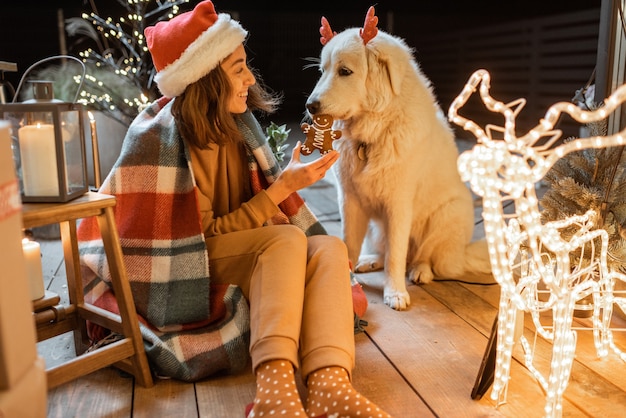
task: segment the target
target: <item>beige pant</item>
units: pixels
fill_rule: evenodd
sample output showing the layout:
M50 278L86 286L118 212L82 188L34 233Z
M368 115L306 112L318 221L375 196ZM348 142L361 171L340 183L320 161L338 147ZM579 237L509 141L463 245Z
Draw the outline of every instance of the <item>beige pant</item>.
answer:
M250 348L253 370L262 362L285 358L301 369L302 376L306 378L311 372L327 366L342 366L351 374L355 358L353 309L348 264L347 251L342 241L335 236L325 235L306 237L300 228L290 225L276 225L211 237L206 240L210 263L211 283L231 283L241 287L250 304L251 324L251 341Z

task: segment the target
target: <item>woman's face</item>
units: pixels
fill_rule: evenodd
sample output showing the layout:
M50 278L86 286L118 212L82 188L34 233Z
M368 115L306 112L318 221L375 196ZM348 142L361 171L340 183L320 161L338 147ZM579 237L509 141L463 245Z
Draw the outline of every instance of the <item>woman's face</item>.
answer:
M222 69L226 74L230 83L232 95L228 101L228 110L232 113L238 114L243 113L247 110L247 104L248 88L256 83L255 77L247 66L246 60L247 56L242 43L235 51L225 59L220 65Z

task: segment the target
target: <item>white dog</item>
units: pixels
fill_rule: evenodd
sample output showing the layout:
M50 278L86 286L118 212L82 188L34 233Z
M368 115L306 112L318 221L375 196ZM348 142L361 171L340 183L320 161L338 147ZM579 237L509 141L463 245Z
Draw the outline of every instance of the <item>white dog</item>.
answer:
M421 71L404 39L377 30L374 9L370 7L364 27L347 29L338 34L332 31L326 19L322 17L322 50L320 60L321 75L306 103L309 115L328 114L335 119L334 129L342 129L342 138L334 142L341 155L334 168L339 182L339 199L343 237L357 272L369 271L385 267L384 303L394 309L403 311L411 303L405 281L408 266L410 279L416 283L429 283L433 278L454 279L472 282L493 283L487 245L484 241L471 242L474 226L473 200L470 191L460 178L457 168L458 151L453 134L434 96L430 82ZM378 226L378 253L359 258L364 240L371 222Z

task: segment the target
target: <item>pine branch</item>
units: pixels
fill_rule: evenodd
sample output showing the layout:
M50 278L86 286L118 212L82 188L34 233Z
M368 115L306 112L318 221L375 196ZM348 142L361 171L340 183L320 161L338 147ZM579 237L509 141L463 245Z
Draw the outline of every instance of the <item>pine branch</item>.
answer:
M610 147L598 149L587 149L572 153L559 160L543 178L548 185L548 189L543 196L540 203L542 208L542 222L558 220L575 215L582 215L592 208L597 214L597 218L594 222L597 228L605 229L609 236L609 265L622 271L626 271L626 172L622 159L624 147ZM606 124L589 124L591 135L606 135ZM562 231L563 238L568 239L576 232L576 228L570 228ZM601 245L600 240L593 245Z

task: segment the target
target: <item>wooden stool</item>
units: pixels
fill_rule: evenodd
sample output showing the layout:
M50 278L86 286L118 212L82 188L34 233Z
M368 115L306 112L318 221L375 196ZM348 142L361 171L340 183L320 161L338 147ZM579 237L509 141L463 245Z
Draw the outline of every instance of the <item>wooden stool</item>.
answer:
M59 299L54 293L47 292L43 299L34 303L34 312L38 341L42 341L69 331L73 331L77 357L67 362L46 370L49 389L108 366L113 365L133 375L141 386L151 387L153 382L144 347L135 306L127 276L113 211L116 201L114 196L90 191L83 196L65 203L23 203L23 225L25 229L59 222L66 269L69 300L68 306L58 305ZM77 237L77 220L96 216L101 233L111 275L111 282L118 304L120 312L119 316L84 301ZM89 344L86 328L86 320L100 325L124 337L120 340L92 351L85 352Z

